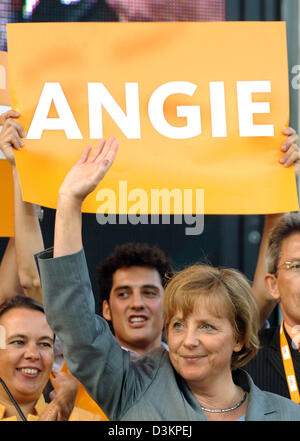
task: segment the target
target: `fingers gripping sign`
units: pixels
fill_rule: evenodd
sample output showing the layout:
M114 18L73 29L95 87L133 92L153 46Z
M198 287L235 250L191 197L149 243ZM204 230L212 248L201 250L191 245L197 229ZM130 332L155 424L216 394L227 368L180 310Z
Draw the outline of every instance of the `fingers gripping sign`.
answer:
M0 134L0 149L3 154L8 161L13 165L15 165L15 159L13 149L19 150L23 147L24 143L22 139L25 134L22 126L16 119L20 117L20 113L14 110L10 110L0 115L0 122L3 126Z
M296 177L298 177L300 170L300 156L298 144L298 136L296 132L293 128L289 127L284 130L284 134L288 136L286 140L283 144L281 150L284 154L280 160L280 161L285 167L289 167L294 164Z

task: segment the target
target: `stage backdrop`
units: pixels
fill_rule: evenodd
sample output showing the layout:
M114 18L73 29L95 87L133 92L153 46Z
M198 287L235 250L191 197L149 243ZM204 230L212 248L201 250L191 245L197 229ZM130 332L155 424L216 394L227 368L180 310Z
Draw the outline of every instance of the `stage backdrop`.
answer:
M0 150L0 183L1 187L0 196L0 237L10 237L14 235L13 196L13 185L12 168L8 161L5 158ZM9 89L8 85L7 58L7 52L0 52L0 114L9 109ZM0 125L0 132L2 127Z
M20 111L27 136L24 148L16 156L24 197L28 201L52 208L56 207L58 189L68 170L88 143L95 146L99 138L115 135L121 144L115 163L101 184L86 200L83 208L85 212L136 213L197 213L203 211L203 192L205 214L258 214L298 210L296 182L293 169L284 169L279 163L281 145L285 138L282 133L289 122L289 95L285 22L226 22L222 23L60 23L8 24L8 39L10 87L12 107Z

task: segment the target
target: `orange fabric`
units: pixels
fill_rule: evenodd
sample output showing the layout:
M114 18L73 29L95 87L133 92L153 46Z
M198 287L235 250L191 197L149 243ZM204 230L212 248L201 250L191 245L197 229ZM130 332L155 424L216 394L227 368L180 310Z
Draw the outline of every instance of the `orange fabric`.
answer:
M14 237L14 198L12 166L7 160L0 159L0 183L1 187L0 194L0 237Z
M43 395L41 395L41 396L36 403L34 409L36 413L36 415L32 414L28 414L26 417L28 421L37 421L39 417L40 414L44 411L47 404L44 399ZM18 421L17 416L5 417L4 418L5 412L5 406L4 406L0 404L0 421Z
M87 410L92 413L100 415L102 420L104 421L108 421L108 419L102 410L96 403L88 394L84 388L81 383L79 383L79 387L75 403L75 406L82 409Z
M68 421L101 421L103 420L102 416L96 413L91 412L85 409L79 408L75 406L74 407ZM36 414L27 414L27 421L38 421L40 415L45 409L47 405L43 396L43 394L38 400L34 408ZM18 421L17 417L15 416L8 417L4 417L5 413L5 407L0 404L0 421Z

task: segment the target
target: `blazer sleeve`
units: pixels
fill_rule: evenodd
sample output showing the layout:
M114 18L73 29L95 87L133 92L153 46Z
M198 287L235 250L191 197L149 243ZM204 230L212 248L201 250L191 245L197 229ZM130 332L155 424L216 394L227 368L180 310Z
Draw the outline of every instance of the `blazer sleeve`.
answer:
M124 411L141 396L151 375L141 375L134 363L130 361L129 353L121 349L120 345L110 331L107 322L95 313L95 304L85 257L83 250L74 254L57 258L52 258L52 250L47 250L37 255L42 287L44 306L48 323L61 340L65 360L70 371L83 385L91 396L101 407L110 419L118 419Z

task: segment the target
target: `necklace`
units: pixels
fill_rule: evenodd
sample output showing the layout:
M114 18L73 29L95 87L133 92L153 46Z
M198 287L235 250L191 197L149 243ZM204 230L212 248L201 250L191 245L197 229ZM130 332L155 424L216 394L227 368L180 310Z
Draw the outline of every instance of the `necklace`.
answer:
M200 404L201 409L204 411L212 413L220 413L229 412L234 410L241 406L245 401L247 396L247 392L245 392L243 397L242 400L232 407L223 409L211 409L204 407L203 408Z

